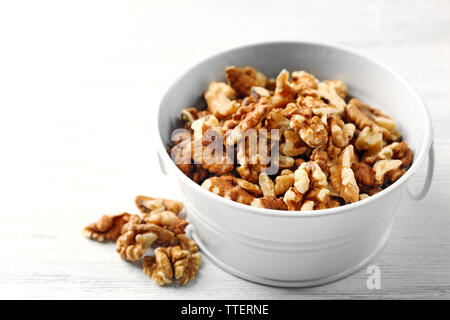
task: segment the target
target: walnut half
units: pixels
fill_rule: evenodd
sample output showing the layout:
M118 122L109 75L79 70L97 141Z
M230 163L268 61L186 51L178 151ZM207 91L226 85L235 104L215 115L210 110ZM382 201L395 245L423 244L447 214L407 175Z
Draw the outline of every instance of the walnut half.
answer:
M98 221L87 226L83 230L83 235L87 238L101 242L108 240L116 241L121 233L123 226L129 221L130 214L126 213L121 213L123 214L111 216L107 215L102 216Z
M357 184L352 166L355 158L354 149L352 145L348 145L341 153L338 158L338 163L334 165L330 168L330 180L334 189L339 192L339 195L347 202L355 202L359 200L359 188Z
M192 240L183 235L177 236L178 245L165 248L161 247L157 248L154 256L148 256L143 259L143 265L144 273L148 275L153 281L159 285L172 284L174 276L180 285L184 285L195 279L201 265L201 256L198 250L197 244Z
M163 211L167 210L177 214L183 209L183 203L179 201L169 199L155 198L150 197L141 195L136 197L135 203L139 210L143 213L149 213L155 211Z
M117 240L116 244L117 246L117 251L120 255L122 259L130 261L137 261L143 257L151 247L153 243L169 245L173 243L174 239L174 233L162 227L152 224L147 224L138 216L132 216L127 224L123 228L121 236Z

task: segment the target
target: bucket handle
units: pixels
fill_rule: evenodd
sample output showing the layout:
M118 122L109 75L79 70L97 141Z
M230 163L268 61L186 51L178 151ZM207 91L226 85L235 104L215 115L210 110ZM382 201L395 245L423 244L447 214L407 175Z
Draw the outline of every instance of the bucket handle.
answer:
M409 183L407 186L406 190L408 195L413 199L417 201L418 201L424 198L427 194L430 188L434 170L435 160L435 155L434 150L433 143L432 143L429 150L428 157L428 164L427 173L424 185L421 191L417 193L416 193L411 189L411 185Z

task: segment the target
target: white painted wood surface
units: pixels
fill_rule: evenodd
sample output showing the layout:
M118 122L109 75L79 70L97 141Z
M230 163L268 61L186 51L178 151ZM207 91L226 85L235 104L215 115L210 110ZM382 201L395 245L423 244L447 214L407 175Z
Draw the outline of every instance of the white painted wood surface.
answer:
M0 132L1 136L0 179L0 241L3 245L0 257L0 298L69 298L218 299L377 298L450 298L450 1L445 1L188 1L90 1L10 1L0 3ZM125 211L137 212L133 204L134 195L141 194L178 198L178 192L172 178L161 175L156 159L151 124L159 99L176 76L193 64L213 53L243 44L270 40L313 40L333 42L351 47L385 62L407 77L423 95L430 109L435 130L436 172L430 193L423 201L416 203L405 197L399 207L395 226L386 247L371 263L381 267L381 290L369 290L366 286L367 275L364 269L338 282L318 287L302 289L286 289L262 286L239 279L224 272L205 258L198 280L184 288L174 287L161 288L153 284L136 265L123 262L115 252L114 244L98 244L82 238L80 228L103 214ZM413 184L418 188L424 180L425 169L414 178Z

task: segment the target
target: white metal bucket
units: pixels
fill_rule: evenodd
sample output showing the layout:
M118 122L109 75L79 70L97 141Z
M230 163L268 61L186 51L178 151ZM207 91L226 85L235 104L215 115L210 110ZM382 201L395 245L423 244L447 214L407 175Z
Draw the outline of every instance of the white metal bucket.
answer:
M339 46L306 42L278 42L251 45L230 50L211 57L196 65L179 78L168 91L162 100L157 117L158 151L163 170L175 176L180 184L187 210L188 217L193 227L193 235L203 251L220 267L242 278L265 284L281 286L308 286L322 284L345 276L357 270L376 254L388 238L393 222L394 213L410 178L424 162L429 154L428 172L424 188L417 194L407 193L417 201L424 197L429 188L433 172L434 160L432 144L432 127L429 113L421 97L407 81L391 69L372 59ZM181 110L186 107L203 105L201 94L210 81L224 79L224 69L226 65L251 66L274 78L281 69L296 70L306 70L321 79L341 79L348 85L349 94L385 111L395 118L404 137L414 152L414 162L405 175L385 190L365 200L336 208L306 212L288 212L250 207L218 196L202 188L187 177L177 168L166 151L172 131L179 126Z

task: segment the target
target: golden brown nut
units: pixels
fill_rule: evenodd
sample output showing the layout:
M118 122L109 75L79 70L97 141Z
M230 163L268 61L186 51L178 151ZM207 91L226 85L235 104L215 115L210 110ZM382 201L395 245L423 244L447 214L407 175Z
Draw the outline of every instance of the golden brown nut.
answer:
M401 169L405 169L409 167L413 159L413 154L412 150L408 147L407 143L403 141L404 142L398 143L400 142L394 142L382 148L379 152L371 154L364 155L362 161L371 165L375 163L376 161L381 160L389 160L396 159L402 161Z
M337 163L330 168L330 180L334 189L339 192L340 196L347 202L355 202L359 200L359 188L355 179L354 173L352 169L352 165L354 161L354 150L352 145L348 145L341 153L338 158Z
M268 78L266 84L265 88L268 90L272 92L276 89L276 79L272 78Z
M402 162L401 160L379 160L374 164L373 169L375 172L375 177L378 185L382 185L384 182L385 176L392 171L399 169L401 168Z
M300 96L296 101L297 102L292 102L288 103L284 109L282 109L283 113L284 116L290 119L292 116L296 115L300 115L308 119L310 119L313 115L312 109L309 105L305 105L305 100L306 102L309 97L310 96L304 97ZM323 102L320 99L321 103Z
M274 196L265 196L261 198L256 198L251 204L252 206L262 208L277 210L287 210L288 208L282 198L277 198Z
M201 183L205 179L208 177L208 171L199 164L194 164L192 160L193 154L192 141L192 137L189 133L187 136L171 148L169 151L172 159L177 166L184 174L197 183Z
M329 138L326 150L327 153L329 158L333 160L335 160L339 155L341 151L341 148L336 147L333 143L331 138L330 140Z
M362 191L370 196L372 196L379 192L381 192L383 190L382 187L378 186L373 186L375 187L362 188L361 191Z
M357 182L359 187L372 187L377 185L377 182L375 176L375 171L367 164L363 162L354 162L352 166L352 170L354 171L355 178Z
M234 169L233 160L220 145L219 151L213 146L206 146L206 147L201 144L196 144L194 147L194 154L193 158L196 163L201 165L202 168L206 169L209 173L221 175L228 173Z
M280 175L275 178L275 193L277 196L282 195L294 184L294 174L295 173L290 170L286 169L281 171Z
M280 154L272 156L272 160L276 163L278 163L278 167L282 169L291 168L295 165L295 159L291 157Z
M246 191L239 183L239 179L234 177L228 176L222 176L220 177L213 177L209 178L203 182L201 186L206 189L218 195L231 200L245 204L250 205L253 201L255 197Z
M324 116L327 114L332 114L334 113L339 115L343 113L346 105L345 100L347 93L347 87L345 83L339 80L333 80L329 81L326 81L319 83L317 93L320 98L325 99L328 103L328 108L322 110L321 115Z
M273 182L267 174L268 173L263 172L259 174L259 185L263 193L264 197L270 196L274 197L275 195L275 186Z
M182 218L177 216L174 212L170 211L154 211L148 214L143 214L143 220L148 224L154 224L159 226L164 227L173 232L175 235L184 233L185 227L189 224L186 220Z
M229 172L234 169L233 161L224 148L222 132L219 122L213 115L208 117L200 118L192 123L191 127L194 133L193 136L193 148L192 146L193 153L192 157L195 163L199 164L211 173L213 173L221 175Z
M185 126L186 128L190 128L192 123L196 120L207 116L211 115L211 112L208 110L198 110L198 109L194 107L189 107L191 108L186 108L182 109L182 116L181 114L182 120L186 121L185 122Z
M191 156L191 143L193 138L191 132L185 130L181 130L180 132L173 134L172 139L174 143L173 147L169 148L169 152L173 160L176 164L181 163L190 163ZM179 161L183 159L185 161ZM189 125L190 130L191 125Z
M325 175L318 164L314 161L310 161L301 164L294 174L294 185L295 191L290 189L285 195L285 201L290 209L300 207L300 211L319 209L327 206L327 204L330 199L330 192L328 188L327 176ZM302 205L293 203L299 198L304 201Z
M174 275L180 285L184 285L194 280L197 275L201 265L201 257L200 253L191 253L187 250L182 250L179 246L170 247L170 257L173 265Z
M271 96L271 92L267 89L263 87L256 86L251 88L251 97L255 97L257 99L264 97L268 98Z
M264 146L261 140L251 138L240 141L237 146L236 158L238 167L237 166L236 171L242 179L249 182L253 184L257 184L259 175L262 172L268 167L270 160L271 159L267 160L269 151L268 150L269 146L263 149Z
M252 183L257 183L259 175L265 168L267 167L260 164L250 164L246 163L238 167L236 170L238 173L242 178L243 179L248 181Z
M346 88L344 83L335 79L334 81L326 81L318 84L317 89L310 89L303 91L297 101L297 107L301 110L300 114L308 118L314 115L319 116L323 124L327 124L328 117L333 116L340 116L345 111L345 104Z
M356 128L354 124L350 123L345 124L343 120L334 114L333 116L328 117L328 126L333 144L337 147L341 148L345 148L349 143L353 136Z
M183 252L174 252L174 249L172 249L171 257L174 265L174 269L175 277L180 285L184 285L194 280L198 273L201 266L201 257L200 253L192 253L186 250L183 250ZM186 252L189 252L187 255Z
M259 100L260 99L253 98L251 99L255 101L246 101L249 102L249 103L242 106L232 115L230 119L226 120L222 126L223 130L227 130L235 128L249 113L255 110L256 104Z
M329 106L321 99L316 95L318 94L313 94L311 95L301 96L296 100L296 104L300 111L299 115L300 114L306 117L311 117L315 114L320 115L320 113L313 112Z
M363 151L368 151L373 154L378 152L382 149L383 145L383 136L381 132L376 128L369 127L365 127L358 135L355 141L355 146L358 150Z
M120 234L123 227L129 220L130 214L126 213L122 213L122 214L110 216L108 215L103 215L98 221L87 226L83 230L83 235L87 238L101 242L108 240L116 241Z
M209 116L203 117L196 120L191 124L191 128L193 132L193 139L208 143L206 134L215 134L220 137L222 137L222 133L219 121L213 114Z
M328 117L334 115L341 114L342 112L334 106L326 103L318 97L317 93L312 94L314 95L309 95L297 98L297 105L300 110L300 114L308 118L312 117L314 115L319 116L323 124L327 124Z
M208 107L208 110L218 119L223 119L233 114L239 108L239 104L234 100L236 94L233 88L227 84L223 82L214 82L213 80L210 84L204 95L204 97Z
M303 107L302 106L300 102L303 98L304 97L299 97L296 102L291 102L287 104L285 108L281 109L283 111L283 115L289 119L293 117L291 116L297 115L301 115L305 117L306 118L311 118L312 116L312 112L309 108Z
M390 185L396 181L400 178L406 173L406 169L404 169L400 167L389 172L385 175L384 184L388 186L389 185Z
M282 108L286 106L290 102L294 99L297 94L296 90L291 85L289 82L289 72L286 70L282 70L278 76L276 80L276 86L274 94L272 97L272 103L275 108Z
M293 171L294 169L297 170L300 165L306 161L301 158L297 158L296 157L294 166Z
M199 184L200 184L207 178L209 174L208 171L198 164L181 164L176 166L188 177L195 182Z
M180 285L184 285L193 280L197 275L201 265L201 256L198 252L198 247L195 242L184 235L178 235L177 238L178 245L171 246L166 248L160 247L155 250L155 256L148 256L143 259L143 267L144 271L153 281L159 285L171 284L174 277Z
M117 251L120 255L122 259L130 261L136 261L142 258L146 252L150 249L153 243L158 244L169 245L173 243L175 238L173 232L159 226L152 224L144 224L140 217L136 216L132 216L127 224L124 225L121 236L117 240Z
M144 213L156 212L168 210L176 214L177 215L184 207L182 202L174 200L159 198L154 198L146 196L140 195L135 198L136 205L141 212Z
M318 88L318 81L315 77L315 76L304 71L295 71L293 72L292 73L291 86L297 91L299 95L302 95Z
M134 238L141 234L152 233L156 234L157 238L153 241L157 245L172 245L175 240L175 236L173 232L162 227L158 226L154 224L148 224L140 217L136 215L132 215L129 220L127 224L125 224L122 230L121 235L118 239L116 243L117 245L122 239L121 238L125 233L130 232L135 234ZM122 244L126 243L122 241ZM130 240L133 241L133 239Z
M314 149L312 153L311 152L310 160L315 161L320 167L324 173L328 176L329 172L329 164L328 166L329 158L328 154L326 151L318 149Z
M283 132L288 129L289 129L290 124L290 120L284 116L284 114L283 109L274 109L268 113L266 117L266 128L269 129L279 129Z
M170 230L176 235L184 234L185 233L185 229L189 223L189 222L184 219L180 219L176 225Z
M368 194L364 193L363 193L359 195L359 199L360 201L366 199L370 197Z
M286 204L288 208L289 211L300 211L302 204L303 196L304 195L295 189L297 188L291 187L286 192L283 198L283 200Z
M375 130L382 133L384 138L389 141L393 141L397 140L401 137L396 130L396 124L394 120L390 117L386 115L379 110L371 107L364 103L354 98L352 98L346 107L346 113L348 118L357 125L360 130L364 129L366 127L370 127Z
M301 138L298 132L293 130L288 130L283 133L284 138L284 142L280 144L280 153L284 155L293 157L298 156L306 152L307 150L307 146L303 140Z
M157 234L149 231L140 233L133 229L125 231L118 239L117 242L117 251L120 255L122 259L132 261L136 261L143 257L146 252L150 249L152 244L158 238ZM150 225L146 226L150 228Z
M191 123L190 131L196 139L205 142L205 129L214 129L219 139L223 138L230 158L238 160L224 170L220 166L206 172L207 160L196 161L199 168L184 164L178 165L183 172L197 181L204 181L206 187L223 196L244 203L264 207L278 206L281 195L289 210L312 210L339 206L375 194L399 179L406 171L413 159L413 154L405 142L400 142L401 137L392 118L356 99L351 99L347 105L347 87L344 82L337 80L319 82L313 75L303 71L293 71L291 80L287 70L282 70L276 80L266 78L251 67L228 67L226 71L228 80L231 85L227 90L222 86L223 91L234 91L224 96L240 106L237 110L220 119L208 114L198 115L188 109L183 113L186 123ZM239 185L237 181L246 181L252 185L261 184L262 192L249 191ZM311 168L317 166L325 178L322 186L315 178L311 180ZM373 165L382 160L399 160L403 163L394 169L381 163ZM237 174L245 180L218 179L225 175L236 178ZM286 168L292 169L289 174L279 173ZM194 147L192 159L199 149ZM235 91L239 97L234 101ZM303 182L305 189L300 192ZM256 141L251 136L256 133ZM261 144L261 136L266 138ZM183 142L175 142L175 147ZM214 151L221 156L221 151ZM207 179L210 174L215 177Z
M261 188L257 185L249 182L243 179L235 178L234 179L235 183L243 189L250 193L251 194L257 196L261 196L263 193Z
M324 124L321 122L319 117L315 116L310 119L308 119L300 115L294 115L291 119L290 124L291 128L299 132L300 136L305 143L312 148L323 148L327 145L328 139L328 132Z
M371 127L365 127L358 135L356 139L354 144L357 149L361 151L366 151L363 156L363 162L373 164L377 160L378 154L381 150L384 142L382 133L379 131L378 127L373 128Z
M371 127L374 129L378 127L371 119L372 114L371 113L368 105L367 105L355 98L351 99L346 107L346 113L348 118L355 123L358 128L362 130L366 127Z
M228 132L226 138L226 144L230 146L235 144L243 137L245 132L249 129L254 128L260 123L273 108L271 101L267 98L262 98L254 105L254 109L245 115L238 125Z
M184 250L186 250L192 253L194 253L198 252L198 247L197 243L193 240L189 238L185 235L183 234L179 234L178 236L177 234L176 240L177 244Z
M190 127L192 123L193 122L197 119L198 119L197 115L198 111L198 109L194 107L190 108L186 108L182 109L182 112L181 117L184 122L185 120L185 127Z
M304 195L304 202L300 210L302 211L315 210L324 209L329 207L330 197L330 190L327 188L313 188Z
M222 175L228 173L234 169L233 160L220 145L219 151L212 145L206 147L200 143L198 144L194 144L193 160L198 164L201 164L201 167L205 169L209 172L215 174Z
M410 166L413 158L413 151L409 148L407 143L404 141L402 142L395 142L385 147L380 151L378 155L378 159L385 160L397 159L402 161L402 168L406 168Z
M152 279L156 284L160 285L171 284L173 280L173 272L172 265L169 258L167 254L167 249L159 247L155 251L154 256L148 256L144 257L143 262L143 267L144 273Z
M327 188L328 184L326 175L323 172L318 164L314 161L308 161L310 162L305 162L301 164L299 168L295 171L294 176L295 181L294 186L300 193L305 194L309 190L315 187Z
M401 160L402 160L402 168L409 168L412 163L414 155L411 149L410 149L405 141L404 141L400 143L398 154L393 156L395 157Z
M252 87L265 87L266 85L267 79L265 75L253 68L248 66L242 67L229 66L225 68L226 76L229 84L235 91L237 95L241 97L250 96L252 92Z

